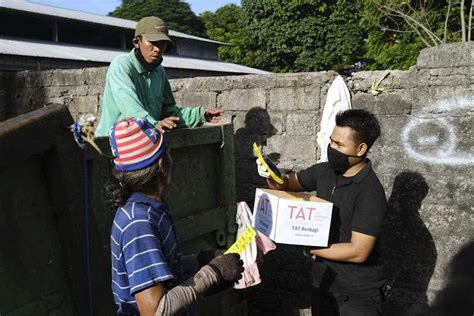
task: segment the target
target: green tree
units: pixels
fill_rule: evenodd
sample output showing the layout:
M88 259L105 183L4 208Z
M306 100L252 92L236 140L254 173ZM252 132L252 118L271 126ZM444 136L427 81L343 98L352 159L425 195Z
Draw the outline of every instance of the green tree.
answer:
M120 6L108 14L112 16L137 21L146 16L156 16L161 18L166 21L170 29L181 32L198 36L205 36L206 32L204 24L192 11L188 3L180 0L123 0Z
M244 31L244 26L242 23L242 11L239 6L232 4L221 7L215 11L217 12L204 11L200 16L207 30L207 36L212 39L226 43L227 44L218 48L219 57L222 61L241 64L249 66L255 66L253 57L256 50L249 38Z
M460 1L454 0L409 0L405 1L393 0L360 0L358 4L361 11L360 25L365 28L367 35L365 59L369 62L369 69L406 69L415 64L421 49L448 42L461 41L461 10ZM466 0L464 14L466 19L470 5Z
M287 72L314 71L332 69L340 70L350 66L362 56L364 43L363 38L363 33L359 25L359 18L358 11L353 1L347 0L303 0L289 0L285 1L271 0L242 0L242 7L243 11L242 20L246 33L250 40L258 49L254 55L254 64L260 68L277 72Z

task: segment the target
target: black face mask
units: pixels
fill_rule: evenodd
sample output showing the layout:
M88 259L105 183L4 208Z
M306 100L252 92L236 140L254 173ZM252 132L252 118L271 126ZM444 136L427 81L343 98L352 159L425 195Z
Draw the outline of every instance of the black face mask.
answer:
M329 145L327 151L329 167L334 170L338 172L342 173L349 169L351 167L355 165L364 161L365 155L361 156L347 155L333 148ZM360 161L355 163L351 165L349 162L349 157L353 157L360 158Z

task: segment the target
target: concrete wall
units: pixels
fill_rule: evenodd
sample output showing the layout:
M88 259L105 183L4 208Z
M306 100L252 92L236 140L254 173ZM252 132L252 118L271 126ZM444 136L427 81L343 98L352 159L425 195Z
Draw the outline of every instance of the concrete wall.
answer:
M370 92L372 83L382 77L382 72L359 72L347 80L353 99L353 107L368 109L376 114L382 124L382 135L373 148L370 157L389 198L390 210L384 233L379 244L387 260L387 275L396 278L394 293L384 307L391 314L426 310L427 304L448 281L446 271L450 260L462 246L474 238L474 209L471 199L473 188L473 139L472 135L474 98L474 44L451 44L423 50L416 65L408 71L394 71L379 85L384 89L376 97ZM257 176L250 146L255 140L283 169L298 170L309 166L317 160L319 152L316 146L316 137L327 90L336 73L332 72L311 73L183 79L173 80L172 84L178 104L224 108L226 112L226 119L234 122L237 191L238 199L252 203L254 188L263 185L262 180ZM11 116L54 102L67 104L74 117L86 112L98 112L104 83L106 68L25 72L9 75L4 115ZM309 284L310 263L302 257L300 248L281 245L277 251L268 256L263 265L263 284L247 291L251 310L262 313L284 312L288 315L295 309L303 309L309 306Z
M55 69L39 71L33 71L29 70L18 72L0 72L0 121L43 107L45 105L58 103L67 105L75 118L84 113L90 112L94 113L99 111L103 92L105 84L106 67L90 67L92 68L74 69ZM167 74L170 79L177 78L190 78L202 76L216 76L218 77L228 75L228 73L172 68L174 69L167 69Z
M41 71L59 69L72 69L98 67L107 67L109 63L105 63L69 60L50 58L33 57L6 55L0 55L0 71L9 72L24 71L28 70L33 71ZM169 79L182 78L188 78L208 76L218 76L239 75L239 73L232 72L222 72L192 69L178 68L165 68Z
M459 248L474 239L474 207L472 203L474 157L473 153L474 69L474 44L452 44L424 50L419 57L418 64L408 71L393 71L381 82L382 92L375 97L371 92L371 85L383 76L383 71L361 72L346 80L352 95L353 107L366 109L375 113L382 124L382 135L373 148L370 157L373 161L375 169L386 190L390 205L390 213L379 245L386 259L387 275L395 280L396 289L384 308L394 314L411 313L427 310L427 304L446 281L446 267ZM180 80L173 81L176 98L184 103L196 102L211 107L223 108L234 124L236 142L237 198L252 202L255 187L264 184L257 175L251 145L254 141L264 145L264 151L272 156L279 166L291 170L299 170L313 164L319 156L316 139L327 89L336 73L317 73ZM288 282L288 274L296 281L301 273L293 274L295 267L304 267L304 261L289 260L294 249L289 247L273 258L277 264L266 261L270 271L266 280L285 286L289 291L277 291L278 285L261 285L262 291L268 291L266 306L275 312L291 303L305 306L304 297L288 298L291 294L307 287L306 283ZM261 307L262 300L254 305Z

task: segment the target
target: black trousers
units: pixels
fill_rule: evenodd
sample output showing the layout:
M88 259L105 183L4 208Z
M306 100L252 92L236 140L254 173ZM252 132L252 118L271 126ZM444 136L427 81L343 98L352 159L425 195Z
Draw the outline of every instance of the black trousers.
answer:
M344 294L333 292L333 293L321 291L319 288L313 288L312 293L312 316L377 316L382 315L381 306L382 299L381 294L372 296L349 296Z

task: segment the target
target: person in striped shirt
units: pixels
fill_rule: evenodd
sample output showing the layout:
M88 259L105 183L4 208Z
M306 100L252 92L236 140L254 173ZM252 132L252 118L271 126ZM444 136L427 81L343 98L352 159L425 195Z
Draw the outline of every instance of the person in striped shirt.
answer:
M112 291L119 315L172 315L183 310L197 299L223 285L231 284L241 278L243 263L238 254L221 255L214 258L207 253L181 258L180 250L175 228L167 206L160 198L163 189L170 181L172 161L164 134L159 132L151 123L144 119L126 118L115 123L109 133L109 139L114 159L114 176L118 183L111 196L112 202L117 208L111 231ZM182 280L182 261L187 261L187 267L191 265L200 270L186 281Z

